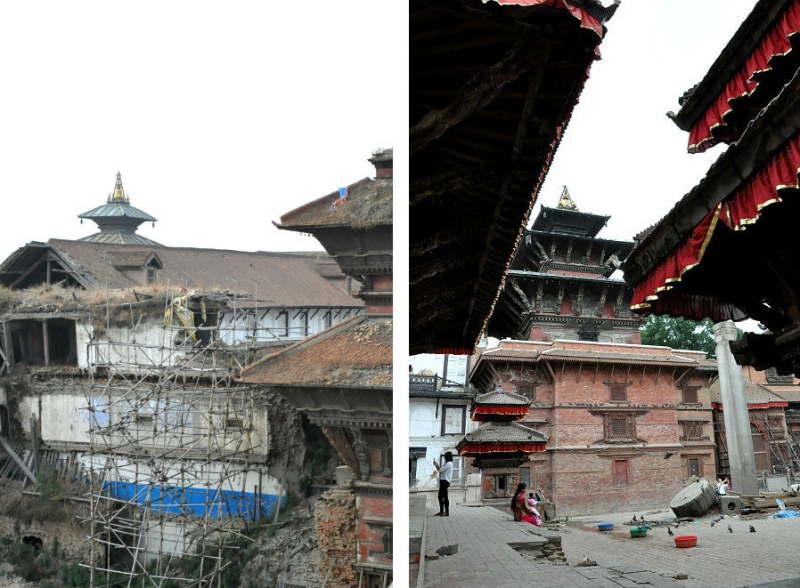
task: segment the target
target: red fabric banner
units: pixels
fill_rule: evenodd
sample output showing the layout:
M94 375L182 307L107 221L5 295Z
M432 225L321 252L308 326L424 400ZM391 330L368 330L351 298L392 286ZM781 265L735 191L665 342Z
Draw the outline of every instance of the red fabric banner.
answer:
M743 183L733 196L722 202L697 225L683 243L670 255L643 278L635 288L630 308L636 312L679 315L696 319L709 317L716 321L746 318L736 308L724 301L717 300L701 294L681 294L675 297L662 295L674 287L683 274L699 264L718 221L733 230L744 230L759 219L765 207L781 201L780 191L799 188L798 175L800 171L800 135L794 135L770 161Z
M526 444L504 443L468 443L458 449L459 455L478 456L493 453L509 453L520 452L527 453L546 451L546 444Z
M758 85L758 74L771 69L770 61L777 55L785 55L791 51L791 36L800 32L800 0L791 4L769 32L765 35L742 66L727 83L724 89L701 118L690 131L688 151L692 153L702 152L722 141L734 140L739 137L729 137L730 133L724 128L726 115L732 111L731 101L752 95Z
M524 416L528 413L529 407L522 405L509 406L495 405L479 405L474 408L473 415L511 415Z

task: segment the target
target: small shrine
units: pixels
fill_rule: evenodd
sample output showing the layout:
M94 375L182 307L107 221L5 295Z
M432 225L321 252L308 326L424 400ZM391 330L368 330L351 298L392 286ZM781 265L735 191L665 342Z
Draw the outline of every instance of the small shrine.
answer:
M479 427L466 435L455 447L460 455L474 458L473 466L483 470L484 487L482 494L485 498L490 498L510 495L513 491L519 475L519 466L528 460L531 453L545 451L548 437L542 433L520 422L529 412L530 401L526 396L502 390L502 384L496 390L475 397L470 414L471 420L484 423Z
M129 196L125 192L122 185L121 175L118 171L114 191L110 193L105 204L78 215L82 223L85 218L98 224L99 232L78 240L82 241L125 244L153 245L158 246L161 244L136 233L138 227L144 222L153 222L153 227L157 219L130 204Z

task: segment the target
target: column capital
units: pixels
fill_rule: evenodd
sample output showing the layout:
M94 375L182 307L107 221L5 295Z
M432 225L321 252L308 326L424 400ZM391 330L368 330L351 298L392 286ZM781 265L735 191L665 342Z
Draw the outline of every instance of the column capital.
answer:
M718 344L737 340L737 329L733 321L727 320L713 325L713 330L715 341Z

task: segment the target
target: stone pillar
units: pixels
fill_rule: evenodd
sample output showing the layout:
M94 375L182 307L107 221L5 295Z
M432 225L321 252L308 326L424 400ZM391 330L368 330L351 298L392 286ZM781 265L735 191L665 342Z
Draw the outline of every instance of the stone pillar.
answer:
M731 472L732 484L735 491L741 494L752 496L758 495L757 478L747 402L745 394L742 369L735 361L729 345L729 341L735 341L737 337L736 327L731 320L713 325L713 330L716 343L717 360L725 425L726 442Z

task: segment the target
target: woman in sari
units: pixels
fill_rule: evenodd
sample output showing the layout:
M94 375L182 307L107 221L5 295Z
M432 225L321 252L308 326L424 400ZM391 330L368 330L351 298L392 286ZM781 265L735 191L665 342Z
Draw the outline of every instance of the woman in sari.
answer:
M515 521L522 522L527 522L532 524L536 524L532 508L528 503L526 499L525 490L528 486L524 483L519 483L516 491L511 501L511 508Z

